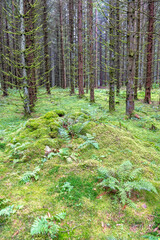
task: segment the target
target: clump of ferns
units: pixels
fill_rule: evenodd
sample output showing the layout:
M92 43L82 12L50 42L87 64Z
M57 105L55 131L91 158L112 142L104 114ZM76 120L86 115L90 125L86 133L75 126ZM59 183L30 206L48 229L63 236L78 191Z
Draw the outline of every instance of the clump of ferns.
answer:
M132 193L136 191L143 191L143 190L155 193L157 194L157 191L153 184L146 180L142 178L142 170L143 169L134 167L130 161L126 161L120 165L118 169L109 169L102 167L98 169L98 174L99 174L98 178L100 182L98 185L99 186L108 191L111 193L115 194L118 199L119 199L121 204L124 206L127 204L130 206L135 208L136 206L132 200L131 199Z
M37 180L39 179L39 175L40 167L38 166L32 171L28 171L23 174L20 178L20 182L21 184L25 184L31 181L32 180L38 181Z
M44 237L43 239L46 239L46 237L49 237L49 239L54 239L58 237L58 234L60 230L60 226L59 223L63 220L65 219L66 214L67 213L63 212L51 217L49 213L45 216L38 217L35 219L33 224L31 228L31 235L34 236L36 235Z

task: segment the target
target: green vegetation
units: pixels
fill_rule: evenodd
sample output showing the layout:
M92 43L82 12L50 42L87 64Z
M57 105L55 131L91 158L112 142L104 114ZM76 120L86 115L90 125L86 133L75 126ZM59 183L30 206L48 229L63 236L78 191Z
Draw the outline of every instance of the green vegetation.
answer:
M13 97L1 98L0 112L1 116L0 125L0 181L1 185L0 196L0 211L13 206L14 214L0 216L0 224L1 240L12 239L36 240L49 239L55 235L57 239L116 239L120 240L133 239L142 240L144 236L153 237L158 237L150 233L160 225L153 216L159 216L160 170L160 118L158 101L159 97L158 89L153 91L153 103L147 106L140 100L136 102L136 110L133 119L126 119L124 110L125 100L125 91L121 91L120 96L115 100L120 103L116 106L117 112L110 114L108 110L108 106L106 90L96 90L96 103L90 104L87 97L80 99L75 95L69 97L69 90L54 89L51 96L46 96L42 89L31 120L23 119L23 107L16 91L11 92ZM115 194L108 189L104 190L98 186L102 181L102 175L97 183L97 169L109 170L116 169L112 175L118 186L124 186L128 178L130 183L144 179L153 186L150 190L157 190L158 194L151 191L132 191L133 187L126 190L127 196L122 204L114 198ZM117 172L125 161L131 169L118 177ZM132 200L136 208L126 205L128 199ZM64 219L57 215L66 212ZM143 98L143 92L139 92L139 98ZM128 198L128 193L131 193L131 198ZM124 181L119 181L125 176ZM10 199L9 203L5 199ZM142 186L142 181L139 190Z
M131 206L132 207L136 207L132 200L130 199L133 193L133 191L141 191L143 190L151 192L151 191L157 194L157 190L156 189L151 183L146 181L147 180L142 179L141 174L142 176L141 168L133 167L132 163L130 161L126 161L119 166L117 170L113 169L108 170L108 169L102 167L98 169L99 175L99 179L103 181L102 182L98 184L100 186L112 192L113 191L117 196L120 200L120 201L123 205L127 204Z

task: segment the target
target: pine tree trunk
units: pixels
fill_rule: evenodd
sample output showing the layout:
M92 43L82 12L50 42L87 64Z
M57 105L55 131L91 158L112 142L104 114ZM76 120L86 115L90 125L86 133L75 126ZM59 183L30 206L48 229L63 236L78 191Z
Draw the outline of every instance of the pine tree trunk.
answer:
M61 65L61 78L62 88L64 88L65 90L66 86L66 72L65 63L64 48L64 42L63 37L64 39L63 34L64 34L63 31L63 25L62 10L62 2L63 1L59 0L59 4L60 16L60 36L61 52L61 62L62 60Z
M82 31L82 0L78 0L78 79L79 91L79 95L81 98L84 94L83 83L83 48Z
M24 1L26 0L20 0L20 10L21 26L21 57L22 73L23 82L24 98L24 112L25 116L26 116L30 115L31 111L30 112L29 95L28 86L27 77L27 73L25 57L26 46L25 31L24 14Z
M148 7L149 11L148 16L149 16L148 23L148 32L147 49L147 65L146 78L145 95L145 103L151 104L151 96L152 78L152 69L153 53L152 55L153 49L153 40L154 22L154 0L148 0Z
M95 101L94 96L94 68L93 51L93 4L92 0L88 0L88 12L89 16L88 17L89 21L88 26L89 30L88 28L89 34L89 65L90 81L90 102L94 102Z
M141 8L140 10L141 6L141 0L136 0L138 1L137 4L137 35L136 33L137 37L137 42L136 59L135 74L135 82L134 95L134 99L137 100L138 98L137 92L138 88L139 71L139 56L140 56L139 52L140 40L140 16Z
M48 94L51 94L50 89L50 84L49 69L50 71L49 62L49 58L48 41L48 31L47 26L48 28L47 15L47 0L43 0L43 26L44 42L44 52L45 68L45 76L46 86L46 90Z
M135 25L135 0L130 0L132 1L128 2L127 22L127 57L128 55L127 64L127 75L126 94L126 114L130 117L131 117L134 110L134 88L135 70Z
M71 95L75 93L74 84L74 55L73 51L74 47L73 49L74 39L74 11L73 4L74 4L73 0L70 0L69 3L69 17L70 33L70 82L71 88L70 93Z
M95 60L95 88L98 88L98 16L97 7L95 10L96 21L95 26L95 55L96 53Z
M3 94L4 97L8 96L7 87L6 76L4 72L5 72L5 68L4 55L3 56L4 50L4 39L3 35L4 37L3 26L3 17L2 13L3 5L2 1L0 1L0 51L1 59L0 57L1 61L1 86Z
M115 37L114 39L115 31L115 25L114 27L115 21L115 0L110 0L110 17L109 22L110 20L109 27L109 31L110 43L109 54L110 58L109 75L109 110L110 112L115 111Z

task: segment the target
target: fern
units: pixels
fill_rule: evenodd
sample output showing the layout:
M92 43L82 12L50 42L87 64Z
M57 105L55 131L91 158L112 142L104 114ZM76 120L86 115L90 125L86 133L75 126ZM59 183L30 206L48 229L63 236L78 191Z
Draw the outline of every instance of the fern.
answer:
M149 182L141 178L142 171L140 168L136 169L135 169L130 161L125 161L127 162L122 163L116 171L112 169L113 170L109 170L105 168L99 168L98 171L99 175L98 178L102 180L98 185L102 187L106 187L115 192L123 205L127 204L130 206L135 207L135 205L130 199L132 191L139 191L143 190L153 192L157 194L157 191L155 187Z
M43 235L41 236L49 235L52 239L56 237L60 229L60 226L54 222L53 223L53 219L54 219L60 222L62 219L63 221L66 215L65 213L60 213L56 215L53 218L46 216L38 218L36 218L31 228L31 235Z
M61 212L63 213L56 214L54 218L56 219L54 220L60 221L65 219L66 215L66 213L65 212Z
M94 148L99 149L99 147L98 143L94 140L94 136L92 136L92 135L87 133L86 136L80 136L85 140L86 140L83 144L79 144L81 145L77 148L82 148L87 146L92 145Z
M10 206L9 206L1 210L0 211L0 216L5 216L6 217L10 216L10 215L15 213L17 211L15 210L14 209L14 205Z
M63 140L67 142L70 141L71 138L70 137L68 132L65 128L61 127L60 127L58 131L59 131L59 136L60 134L61 138L65 139Z
M36 180L36 182L39 178L38 172L40 171L40 167L37 167L33 170L35 171L28 171L25 173L23 175L20 180L20 182L24 184L28 182L32 179Z

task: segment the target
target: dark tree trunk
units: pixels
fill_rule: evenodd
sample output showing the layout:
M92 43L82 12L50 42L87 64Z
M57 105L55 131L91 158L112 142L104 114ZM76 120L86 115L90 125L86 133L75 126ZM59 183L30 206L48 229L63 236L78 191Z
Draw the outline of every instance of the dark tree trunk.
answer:
M48 31L47 27L48 29L47 14L47 0L43 0L43 26L44 42L44 52L45 68L45 76L46 86L46 90L48 94L51 94L50 89L50 85L49 70L50 70L49 63L49 58L48 41Z
M82 0L78 0L78 77L79 91L79 95L81 98L84 94L83 83L83 48L82 31Z
M3 24L3 16L2 18L3 14L2 15L3 4L1 0L0 2L0 46L1 62L1 86L3 94L4 97L8 96L7 85L7 81L5 73L5 69L4 54L3 56L4 52L4 39Z
M135 84L134 93L134 97L137 101L138 97L137 93L138 87L139 71L139 58L140 54L139 54L140 38L140 15L141 9L140 11L141 5L141 0L136 0L138 1L137 8L137 49L136 53L137 51L136 56L136 64L135 69L136 67L135 72Z
M88 14L89 14L88 18L89 22L88 23L89 39L89 64L90 80L90 102L94 102L95 101L94 98L94 69L93 51L93 4L92 0L88 0Z
M64 34L63 31L63 24L62 9L62 2L63 1L59 0L59 4L60 16L60 36L61 52L61 78L62 88L64 88L65 90L66 86L66 72L65 63L64 48L64 41L63 37L64 39L63 34Z
M35 66L35 55L34 32L34 0L31 0L31 2L25 1L24 7L25 21L26 42L26 58L27 72L28 82L29 98L31 110L32 110L35 104L36 96L35 86L36 86Z
M109 110L110 112L115 111L115 41L114 37L115 33L115 25L114 27L115 21L115 0L110 0L110 19L109 30L110 44L110 48L109 52L110 60L109 79Z
M116 0L116 85L117 87L116 92L118 96L120 92L120 14L119 9L120 11L119 7L120 8L119 4L119 0Z
M135 0L130 0L132 1L128 2L127 22L127 58L128 56L127 63L127 75L126 94L126 114L130 117L131 117L134 110L134 87L135 69Z
M71 88L70 93L71 95L75 93L74 84L74 55L73 50L74 50L73 46L74 42L74 13L73 2L74 4L73 0L70 0L69 3L69 17L70 33L70 82Z
M147 65L146 78L145 95L145 103L151 104L151 96L152 78L152 65L153 57L152 53L153 49L153 40L154 22L154 0L148 0L148 7L149 11L148 16L149 16L148 23L148 32L147 49Z

